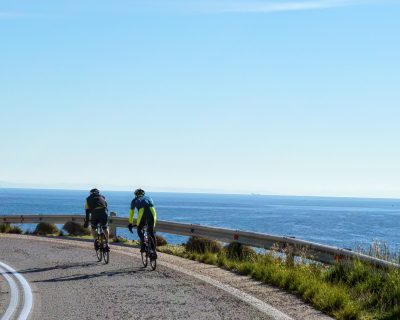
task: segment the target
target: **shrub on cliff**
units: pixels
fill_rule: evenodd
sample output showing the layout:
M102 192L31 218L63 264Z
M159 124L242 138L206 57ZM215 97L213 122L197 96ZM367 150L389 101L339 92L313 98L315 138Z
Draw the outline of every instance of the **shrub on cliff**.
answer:
M212 253L217 253L221 251L222 247L220 243L214 240L210 240L208 239L195 236L191 236L193 237L190 237L185 245L186 250L190 252L203 253L209 252Z
M56 225L49 223L44 222L40 222L36 227L33 233L33 234L40 235L50 235L59 233L59 230Z
M6 233L17 234L21 234L23 233L22 229L18 226L14 226L7 223L5 224L0 224L0 233Z
M156 234L156 236L155 234L157 246L163 246L167 245L167 242L165 238L161 236Z
M229 259L242 261L243 260L252 260L256 258L257 256L256 252L250 247L242 244L238 242L232 242L225 247L226 254Z
M85 228L79 223L73 221L69 221L65 223L62 229L66 231L70 235L77 236L90 235L90 231L86 228Z

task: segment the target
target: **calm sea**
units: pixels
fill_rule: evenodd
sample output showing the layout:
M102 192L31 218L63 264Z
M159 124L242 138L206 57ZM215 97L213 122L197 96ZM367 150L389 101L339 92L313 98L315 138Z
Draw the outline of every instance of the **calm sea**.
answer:
M260 232L277 235L292 236L301 239L344 248L354 248L358 246L368 247L374 241L382 241L387 243L392 252L399 252L400 244L400 200L392 199L372 199L350 198L274 196L245 195L188 194L182 193L148 193L153 199L157 208L158 219L188 223L195 223L205 225ZM23 189L0 189L0 214L82 214L87 191ZM103 191L108 201L110 211L116 211L118 216L128 216L130 202L132 198L132 192ZM178 243L185 241L184 237L169 235L164 235L169 242ZM125 229L120 229L118 233L131 239L136 237L129 234ZM32 228L24 224L23 228Z

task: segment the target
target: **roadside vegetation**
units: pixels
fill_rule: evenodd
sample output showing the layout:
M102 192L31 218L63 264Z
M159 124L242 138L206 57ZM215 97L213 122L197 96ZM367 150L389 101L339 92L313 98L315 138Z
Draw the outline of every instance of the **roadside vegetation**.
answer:
M389 270L378 269L359 261L349 262L329 266L318 263L311 263L300 260L295 263L289 260L284 260L278 252L271 251L261 254L246 246L236 243L232 243L218 250L204 250L200 244L201 238L190 238L186 246L169 246L158 249L163 252L217 266L243 275L247 275L259 281L278 287L295 294L318 309L337 319L349 320L354 319L377 319L381 320L400 319L400 271L395 269ZM204 248L209 247L209 240L204 240ZM197 246L191 246L194 241Z
M5 224L0 224L0 233L5 233L18 234L22 234L23 232L23 231L19 226L15 226L8 223L3 223Z
M400 256L399 252L395 252L392 250L390 250L388 244L384 241L373 240L369 246L367 247L361 246L357 246L355 251L360 253L374 257L380 259L388 261L395 263L400 264Z
M59 230L56 225L51 223L42 222L38 224L33 232L33 234L38 235L55 235L59 233Z
M69 221L64 224L62 229L68 233L68 235L75 236L81 236L90 235L90 232L88 228L84 228L82 224L76 222L70 221Z

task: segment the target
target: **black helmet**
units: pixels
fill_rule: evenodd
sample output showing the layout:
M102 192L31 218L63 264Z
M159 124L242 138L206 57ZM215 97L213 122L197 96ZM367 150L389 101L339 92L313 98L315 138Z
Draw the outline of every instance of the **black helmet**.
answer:
M136 189L134 192L134 195L137 197L143 196L145 195L145 191L144 190L139 188L140 189Z
M100 193L98 189L96 188L94 188L90 190L90 194L99 194Z

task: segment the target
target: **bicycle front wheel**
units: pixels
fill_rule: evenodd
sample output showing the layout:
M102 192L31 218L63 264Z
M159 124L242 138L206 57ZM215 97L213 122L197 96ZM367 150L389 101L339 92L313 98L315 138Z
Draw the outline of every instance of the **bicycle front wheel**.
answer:
M144 267L147 267L148 263L148 251L146 247L146 250L143 252L141 252L141 256L142 262ZM147 248L147 245L146 246Z
M150 262L150 266L152 270L155 270L156 268L157 263L156 262L157 258L156 249L156 245L152 237L149 237L149 244L150 256L149 254Z

